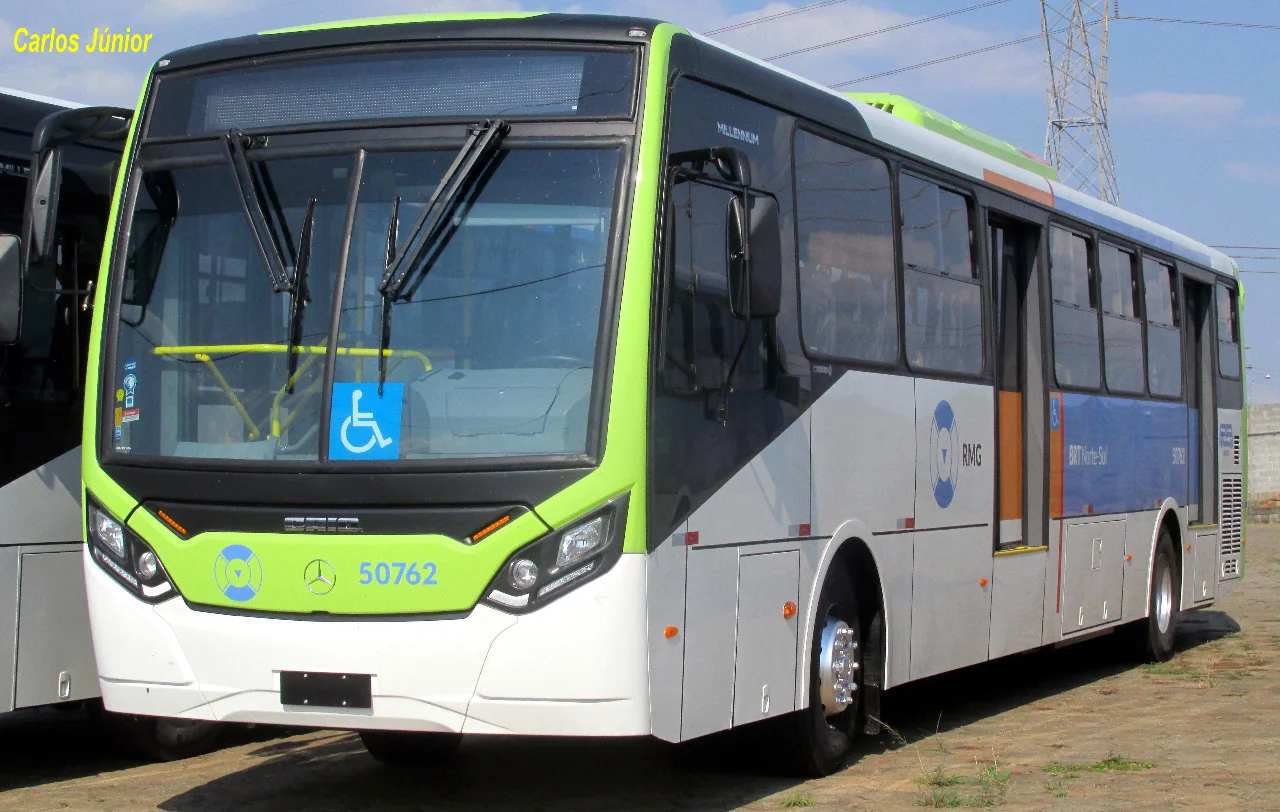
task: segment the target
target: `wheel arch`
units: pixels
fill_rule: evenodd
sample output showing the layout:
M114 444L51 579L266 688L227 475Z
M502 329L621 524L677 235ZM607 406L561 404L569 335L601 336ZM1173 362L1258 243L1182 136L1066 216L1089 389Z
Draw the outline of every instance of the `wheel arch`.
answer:
M863 662L867 670L863 678L879 686L884 684L890 621L880 563L866 539L872 538L869 528L863 522L852 520L842 524L827 543L816 566L807 599L805 616L797 659L797 708L807 706L808 700L810 662L818 601L822 587L832 567L845 567L851 576L858 603L859 621L867 647ZM879 629L871 629L878 616Z
M1162 530L1168 529L1174 546L1175 580L1178 586L1178 597L1182 595L1183 586L1182 581L1185 570L1184 557L1183 532L1175 501L1170 497L1161 505L1157 520L1153 526L1149 548L1146 584L1146 599L1144 606L1143 617L1148 617L1152 590L1154 586L1154 572L1157 548Z

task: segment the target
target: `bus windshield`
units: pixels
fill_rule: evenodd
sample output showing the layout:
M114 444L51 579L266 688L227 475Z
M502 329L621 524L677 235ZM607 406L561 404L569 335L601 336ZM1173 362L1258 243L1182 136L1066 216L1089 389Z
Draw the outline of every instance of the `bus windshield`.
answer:
M616 147L503 148L452 220L425 273L391 305L385 381L378 382L383 298L379 289L390 256L400 250L454 156L456 148L250 160L270 234L290 269L297 263L302 224L314 199L307 287L310 299L301 316L293 378L287 377L291 297L274 292L232 172L226 163L142 171L129 234L121 304L116 315L110 447L119 455L236 460L427 460L585 454L587 427L620 158ZM358 184L353 211L347 211L354 178ZM332 394L324 373L331 358Z

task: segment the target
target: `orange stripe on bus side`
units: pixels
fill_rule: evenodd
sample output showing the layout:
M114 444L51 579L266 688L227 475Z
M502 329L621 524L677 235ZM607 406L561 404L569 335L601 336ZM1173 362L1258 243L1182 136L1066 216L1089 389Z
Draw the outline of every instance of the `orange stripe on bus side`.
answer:
M1055 206L1055 198L1050 184L1046 181L1047 190L1020 181L989 169L983 169L983 177L985 181L1022 197L1029 199L1051 208Z
M1000 521L1022 519L1023 496L1022 492L1023 462L1022 393L1001 391L999 395L998 406L999 411Z

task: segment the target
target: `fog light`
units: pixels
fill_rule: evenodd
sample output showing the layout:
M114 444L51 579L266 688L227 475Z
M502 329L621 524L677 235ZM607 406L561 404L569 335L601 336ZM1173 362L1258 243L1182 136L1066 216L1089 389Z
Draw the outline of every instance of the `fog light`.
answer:
M536 584L539 572L537 566L533 561L526 559L518 559L510 566L509 577L511 585L516 589L522 591L529 590Z
M144 580L150 580L158 573L158 559L152 550L146 550L138 556L136 563L136 573Z
M90 529L96 539L108 550L121 559L125 559L125 544L122 526L114 519L102 511L91 507L91 525Z
M601 516L589 522L566 532L561 539L557 553L556 569L559 570L584 558L600 547L605 540L606 516Z

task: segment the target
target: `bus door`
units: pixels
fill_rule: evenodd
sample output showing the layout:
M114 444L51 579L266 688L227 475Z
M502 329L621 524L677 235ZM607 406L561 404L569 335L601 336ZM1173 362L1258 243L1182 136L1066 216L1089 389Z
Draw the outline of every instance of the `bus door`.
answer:
M1039 286L1040 227L1009 220L992 220L989 229L997 333L995 351L999 461L997 550L1046 547L1049 538L1046 494L1047 460L1044 355L1042 343Z
M1212 349L1216 336L1212 314L1214 290L1213 285L1182 276L1185 389L1187 408L1187 445L1185 467L1187 474L1186 500L1190 530L1182 571L1183 583L1181 605L1187 607L1212 600L1216 595L1219 551L1218 508L1218 464L1219 424L1214 384L1215 372Z
M993 658L1039 646L1045 639L1045 605L1054 587L1049 572L1048 462L1050 405L1046 394L1040 296L1044 266L1040 261L1042 236L1040 227L1006 218L992 219L988 229L992 281L998 466L989 657Z
M1188 523L1194 525L1215 523L1217 502L1217 475L1216 466L1217 442L1211 348L1213 327L1211 318L1213 286L1183 276L1184 358L1186 400L1188 408L1188 425L1187 470L1188 478L1187 501L1189 508Z

